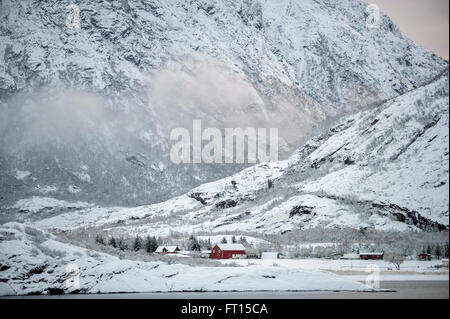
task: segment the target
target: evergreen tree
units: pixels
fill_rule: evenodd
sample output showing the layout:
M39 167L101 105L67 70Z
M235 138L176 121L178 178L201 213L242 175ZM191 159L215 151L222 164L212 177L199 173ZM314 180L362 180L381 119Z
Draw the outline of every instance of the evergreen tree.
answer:
M159 245L157 238L154 235L151 240L152 241L152 245L151 248L152 252L155 252L157 249Z
M429 254L432 254L432 248L430 244L427 245L427 250L425 251Z
M212 248L212 244L210 238L208 238L206 242L205 248L208 250L211 250Z
M100 235L96 235L95 240L96 243L103 245L105 245L105 243L103 237Z
M142 247L142 242L140 237L138 236L137 235L133 243L133 247L134 251L139 251Z
M221 241L222 244L226 244L227 242L227 241L226 237L223 237L223 239Z
M115 248L117 247L117 244L115 239L112 235L109 241L109 245Z
M441 248L439 244L436 244L435 250L435 254L437 257L441 257L442 255L442 253Z
M117 246L119 249L123 251L124 250L128 249L128 247L123 237L120 237L118 241Z
M151 240L150 236L147 236L145 239L144 244L144 248L147 253L151 253L152 252L151 249Z
M155 252L158 246L158 241L155 236L151 237L147 236L144 246L147 253L151 253Z
M191 235L189 239L188 248L189 250L194 251L199 251L201 250L201 246L197 239L192 235Z
M237 243L236 237L233 235L231 239L232 243Z
M449 243L446 243L444 247L444 256L445 258L449 258Z

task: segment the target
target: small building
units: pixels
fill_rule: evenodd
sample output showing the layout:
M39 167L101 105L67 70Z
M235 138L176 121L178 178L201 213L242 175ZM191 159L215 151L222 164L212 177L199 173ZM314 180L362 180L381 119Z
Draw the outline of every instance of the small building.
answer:
M424 261L428 260L429 262L431 259L431 254L427 253L422 253L418 255L418 259Z
M383 260L384 253L380 252L371 252L367 253L359 253L360 259L365 260Z
M449 268L449 259L442 259L442 266L445 267Z
M180 252L180 250L178 246L158 246L158 247L155 252L159 254L172 254Z
M216 259L227 259L234 258L232 259L246 258L246 254L245 247L241 244L216 244L211 251L211 258Z
M262 252L261 257L261 259L278 259L279 257L279 253L277 252Z

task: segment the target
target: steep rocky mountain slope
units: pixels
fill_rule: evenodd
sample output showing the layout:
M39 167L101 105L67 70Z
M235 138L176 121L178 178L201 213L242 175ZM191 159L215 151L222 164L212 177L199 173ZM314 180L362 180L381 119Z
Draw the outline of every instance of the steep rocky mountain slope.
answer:
M448 229L449 221L449 88L449 78L447 70L431 83L379 105L343 118L319 135L312 138L287 160L256 165L229 177L197 187L186 194L158 204L127 209L82 207L74 211L35 221L36 226L49 229L69 229L98 226L112 232L131 234L169 235L171 231L189 233L205 231L221 232L232 231L241 231L267 233L284 233L292 230L318 227L333 228L370 228L380 230L423 230L427 231ZM24 207L23 211L32 214L31 209Z
M72 201L89 201L105 205L135 205L160 201L182 193L203 183L227 176L243 168L238 165L174 165L168 160L170 128L189 125L193 119L202 119L205 125L219 127L279 127L281 144L285 152L291 151L314 124L328 118L398 96L428 83L449 66L447 62L403 37L389 18L382 14L376 27L368 27L367 4L357 1L250 1L246 0L216 1L153 0L149 1L76 1L80 11L80 29L67 28L68 1L35 1L1 0L0 8L0 206L10 206L20 199L38 195ZM325 185L323 181L315 186L317 190Z

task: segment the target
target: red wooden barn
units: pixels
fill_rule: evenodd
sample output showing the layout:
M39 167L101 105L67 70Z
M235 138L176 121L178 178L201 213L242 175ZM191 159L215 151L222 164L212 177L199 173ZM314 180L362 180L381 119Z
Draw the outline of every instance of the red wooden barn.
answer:
M421 260L431 260L431 254L426 253L422 253L418 255L420 261Z
M211 252L211 258L218 259L243 258L247 257L246 256L246 254L245 247L241 244L216 244L213 248Z
M383 260L384 253L380 252L372 252L370 253L360 253L360 259L367 260Z

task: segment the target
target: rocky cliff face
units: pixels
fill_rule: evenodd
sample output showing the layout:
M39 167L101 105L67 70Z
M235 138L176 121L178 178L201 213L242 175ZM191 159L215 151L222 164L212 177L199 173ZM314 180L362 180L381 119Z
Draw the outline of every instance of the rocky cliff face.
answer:
M449 153L449 122L448 71L433 82L375 107L345 117L307 142L287 160L257 165L226 178L199 186L186 194L158 204L127 209L81 208L77 211L35 221L38 227L64 229L98 226L123 234L146 234L169 235L171 231L186 233L209 231L223 233L228 231L239 232L253 232L281 234L294 230L319 227L330 228L367 228L379 230L423 230L428 231L448 229L449 221L449 173L448 169Z
M66 23L69 1L2 1L0 5L0 173L1 205L10 205L18 199L35 195L108 204L133 205L163 200L186 191L202 183L230 175L243 167L236 165L173 165L168 158L170 144L168 133L172 127L189 125L193 119L202 119L206 125L218 127L279 127L281 142L286 152L293 149L314 124L328 118L398 96L428 83L448 67L448 63L404 38L389 18L382 14L376 27L368 27L366 5L358 1L189 1L78 1L80 29L69 28Z

